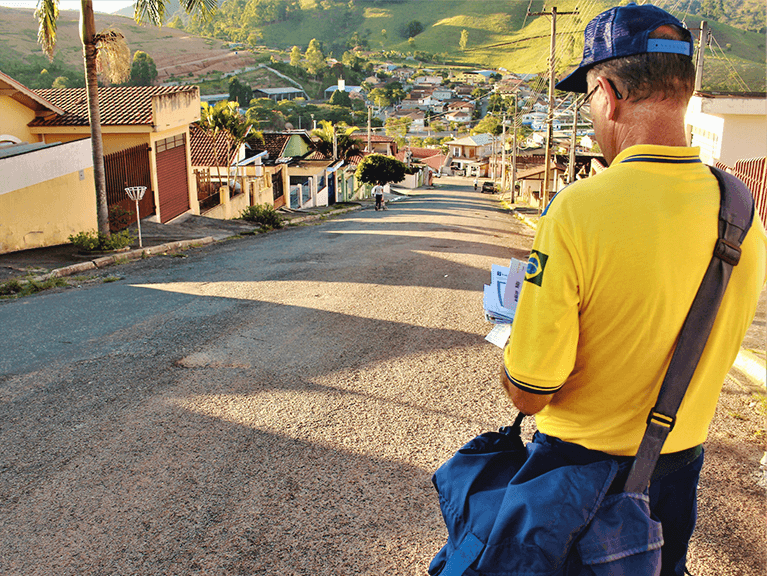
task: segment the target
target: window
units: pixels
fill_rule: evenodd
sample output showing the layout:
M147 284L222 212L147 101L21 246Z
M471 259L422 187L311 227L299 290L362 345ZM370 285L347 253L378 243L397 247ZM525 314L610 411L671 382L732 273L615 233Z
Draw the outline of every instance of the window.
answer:
M162 140L156 142L156 152L160 153L165 151L179 146L183 146L185 142L185 134L182 133L166 139Z

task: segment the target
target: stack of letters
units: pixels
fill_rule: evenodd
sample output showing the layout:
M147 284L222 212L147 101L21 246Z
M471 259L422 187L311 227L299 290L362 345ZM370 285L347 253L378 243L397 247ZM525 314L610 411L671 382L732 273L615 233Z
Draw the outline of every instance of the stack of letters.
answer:
M483 303L486 319L496 325L485 339L503 348L510 334L511 326L527 268L527 263L512 258L509 268L494 264L491 269L491 285L484 285L484 292Z

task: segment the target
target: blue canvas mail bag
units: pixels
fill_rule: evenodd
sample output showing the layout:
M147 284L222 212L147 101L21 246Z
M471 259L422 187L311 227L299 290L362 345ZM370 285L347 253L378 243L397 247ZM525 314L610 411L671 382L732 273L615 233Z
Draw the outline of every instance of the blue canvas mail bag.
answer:
M742 182L728 173L711 168L719 183L721 196L717 241L713 256L681 331L655 407L649 412L647 429L623 486L613 486L622 464L611 458L576 463L556 442L545 442L545 435L538 435L525 446L519 436L524 415L519 413L513 425L475 437L436 471L432 478L448 533L448 540L429 565L430 576L657 576L661 569L662 526L651 517L647 491L664 442L674 424L677 411L709 335L731 273L740 258L740 247L754 219L754 203L750 192Z

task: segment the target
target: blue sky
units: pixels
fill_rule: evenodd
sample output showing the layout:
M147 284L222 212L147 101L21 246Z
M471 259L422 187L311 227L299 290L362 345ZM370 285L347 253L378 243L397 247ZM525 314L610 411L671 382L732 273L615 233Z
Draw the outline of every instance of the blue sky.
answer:
M124 7L133 5L133 0L93 0L94 10L100 12L112 13L117 11ZM24 8L36 8L39 0L0 0L0 6ZM80 10L80 0L60 0L59 5L61 10Z

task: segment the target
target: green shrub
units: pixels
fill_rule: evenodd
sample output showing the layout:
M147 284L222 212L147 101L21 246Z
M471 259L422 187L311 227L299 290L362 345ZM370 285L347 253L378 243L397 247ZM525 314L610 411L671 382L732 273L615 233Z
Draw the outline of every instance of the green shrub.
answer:
M0 285L0 296L7 296L11 295L16 294L22 291L23 287L18 280L10 280Z
M125 209L118 204L114 204L108 207L108 214L110 229L113 233L124 229L129 226L130 220L134 213L132 211Z
M23 283L16 279L10 280L0 285L0 298L17 298L26 296L40 292L49 289L57 287L67 286L68 282L63 278L56 277L41 281L29 278Z
M134 239L126 229L124 231L112 234L108 237L102 233L94 231L81 232L75 235L70 235L68 239L73 244L80 250L86 252L92 252L111 251L121 249L130 246Z
M245 220L257 223L266 229L277 228L282 228L283 224L280 216L273 206L267 204L250 206L243 210L240 217Z

